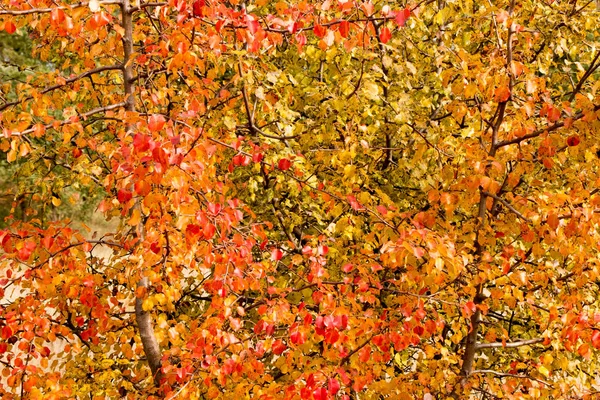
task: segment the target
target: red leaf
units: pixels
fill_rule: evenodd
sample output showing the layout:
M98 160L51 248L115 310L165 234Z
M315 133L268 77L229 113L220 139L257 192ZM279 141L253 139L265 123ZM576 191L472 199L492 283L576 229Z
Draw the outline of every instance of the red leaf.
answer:
M339 368L338 367L337 372L344 385L347 385L351 383L351 381L345 370L343 368Z
M188 224L186 228L186 236L199 236L201 232L201 230L199 226L194 224Z
M8 344L5 342L0 342L0 354L1 354L7 351L8 347Z
M166 122L165 118L163 115L157 114L153 114L153 115L149 117L148 125L148 129L152 132L156 132L161 130L165 124Z
M387 43L391 38L391 34L390 30L386 27L383 27L381 30L379 37L382 43Z
M135 182L134 187L136 193L141 196L146 196L150 191L151 190L151 186L145 181L139 181Z
M22 261L27 261L37 246L38 245L34 242L29 240L24 243L22 248L18 250L18 258Z
M278 163L278 168L283 171L284 171L288 170L291 166L291 162L289 159L283 158L284 159L280 159Z
M66 17L63 10L58 8L54 8L51 12L51 20L53 24L59 24L63 23L66 19Z
M359 361L363 363L366 363L370 358L371 350L369 346L366 346L359 350Z
M306 339L306 337L305 333L295 330L292 334L291 332L290 338L291 342L296 345L301 345L305 343Z
M279 339L272 344L272 350L275 355L281 355L287 348L287 347L283 341Z
M42 244L44 249L49 250L51 249L54 242L54 238L51 236L47 236L42 239L41 244Z
M334 318L333 325L338 329L343 330L347 328L348 324L348 316L346 315L336 315Z
M297 44L300 50L306 43L307 41L307 38L305 34L304 33L300 33L295 36Z
M117 196L118 201L122 204L127 202L132 199L132 192L122 189L118 191Z
M339 332L335 329L328 329L325 334L325 338L324 339L326 343L330 344L334 344L338 341L340 337Z
M150 147L150 138L146 135L140 134L138 133L134 135L133 144L134 148L136 152L143 152L147 151Z
M209 202L208 205L208 210L211 214L216 215L220 213L222 207L221 204Z
M150 244L150 249L153 253L158 254L161 250L161 248L158 242L154 242Z
M271 259L274 261L278 261L282 259L283 253L280 249L276 248L272 250L271 255Z
M316 400L325 400L329 399L329 397L326 389L324 388L319 388L313 391L313 399Z
M196 0L193 4L193 16L199 18L203 17L203 8L205 5L205 0Z
M263 154L261 153L254 153L252 157L252 160L256 163L257 163L261 162L263 158Z
M316 317L315 322L315 327L319 330L323 330L325 327L324 320L323 316L320 315Z
M234 166L235 165L238 166L243 164L244 157L245 156L241 154L237 154L233 157L232 161Z
M328 390L330 395L336 395L340 388L340 384L338 380L333 378L330 378L328 381Z
M364 210L363 206L361 205L353 195L348 195L347 198L348 201L351 206L354 210L359 211Z
M246 18L246 22L248 29L249 30L251 34L255 34L260 28L260 25L258 21L254 19L255 18L247 14Z
M4 25L4 29L7 33L12 34L16 31L16 27L14 23L11 21L6 21Z
M345 38L347 38L349 35L349 29L350 25L348 21L342 21L340 24L339 31L341 36Z
M410 8L408 7L403 10L400 10L396 12L395 21L398 25L402 27L404 26L406 21L410 16Z
M342 267L342 271L346 273L347 273L351 272L354 267L353 264L348 263L343 266Z
M6 339L10 338L13 334L13 332L11 328L8 326L6 325L2 327L1 334L2 338L6 340Z
M175 5L179 13L181 13L185 12L187 5L185 0L178 0Z
M595 348L600 349L600 331L596 330L593 333L591 338L592 344Z
M580 140L579 136L575 135L571 135L567 140L567 145L573 147L573 146L577 146L580 142Z
M314 34L319 38L323 38L326 34L327 33L327 29L324 27L318 24L315 24L313 30Z
M467 318L474 314L476 310L476 306L474 302L472 301L470 301L466 303L462 308L464 316Z
M216 227L213 224L209 223L204 226L203 232L205 239L211 239L214 235L216 231Z
M91 27L95 29L106 25L111 22L112 18L111 16L103 11L93 15L91 22Z
M550 104L549 109L547 115L547 119L551 122L556 122L560 117L561 113L559 109L558 108L551 105Z

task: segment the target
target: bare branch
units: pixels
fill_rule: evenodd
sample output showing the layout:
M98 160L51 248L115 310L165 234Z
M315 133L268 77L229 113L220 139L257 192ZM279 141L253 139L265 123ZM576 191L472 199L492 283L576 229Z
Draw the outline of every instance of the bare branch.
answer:
M547 386L551 387L553 386L549 383L539 379L526 375L513 374L509 373L504 373L492 370L473 370L470 375L477 374L491 374L502 378L503 377L509 377L523 379L529 379L538 382Z
M245 110L247 115L248 123L248 127L251 132L257 133L265 137L282 141L296 138L301 135L282 136L278 136L269 134L265 132L254 124L254 110L251 110L248 95L245 84L242 85L242 91ZM242 66L240 60L239 66L239 70L240 76L243 76Z
M372 335L356 348L347 355L340 361L339 365L343 365L347 362L348 362L351 357L351 356L355 354L365 346L370 343L370 342L373 338L376 335L373 333Z
M477 350L487 348L515 348L528 345L536 344L544 341L544 338L535 338L531 339L509 342L503 342L483 343L479 343L475 346Z
M102 66L97 68L86 71L76 76L67 79L62 83L50 86L45 88L38 93L45 94L49 92L60 88L65 86L69 84L98 73L111 70L121 70L123 67L122 63L118 65ZM7 108L21 103L25 101L30 100L34 98L34 96L30 96L16 101L5 103L0 106L0 112Z
M145 8L152 7L159 7L168 5L168 3L164 2L156 2L154 3L147 3L139 4L138 6L132 7L129 9L131 12L136 11L138 11Z
M586 80L592 75L594 71L600 67L600 63L596 63L600 57L600 51L598 51L584 74L577 84L575 88L569 97L569 101L573 101L577 94L581 89Z
M527 222L531 222L529 219L524 216L509 203L504 199L496 195L489 192L483 191L481 193L482 195L491 197L500 202L504 205L512 212L516 215L523 220Z
M89 111L59 122L57 126L55 123L44 125L45 129L55 128L61 126L79 121L79 120L84 119L92 115L116 109L126 106L126 103L118 103L103 107L100 107ZM15 136L19 136L21 137L34 132L37 129L33 128L30 128L20 132L14 132L10 135Z
M566 122L562 121L549 126L545 128L539 129L529 134L516 138L509 140L505 140L497 144L496 148L500 148L512 144L517 144L529 139L537 137L544 133L548 133L556 130L564 126ZM584 117L585 113L581 112L571 118L572 121L576 121ZM594 112L600 110L600 105L596 105L593 110Z
M89 1L82 1L84 2L75 3L70 5L62 6L57 6L49 8L34 8L26 10L0 10L0 15L9 15L18 16L23 15L38 14L49 13L54 10L61 9L63 10L68 9L73 9L78 8L85 7L89 5ZM100 0L99 3L101 5L120 4L123 2L120 0Z
M364 72L364 67L365 61L364 58L361 64L361 70L360 74L353 91L348 95L346 97L347 100L354 96L355 92L356 94L357 92L360 87L362 80Z

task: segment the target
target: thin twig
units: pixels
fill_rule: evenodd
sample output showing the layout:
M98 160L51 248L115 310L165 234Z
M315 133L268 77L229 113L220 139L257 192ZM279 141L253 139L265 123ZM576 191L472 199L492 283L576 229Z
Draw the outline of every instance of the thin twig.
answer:
M86 71L76 76L67 79L62 83L50 86L43 89L38 94L45 94L49 92L60 88L84 78L102 72L112 70L121 70L124 66L121 64L116 64L114 65L106 66L102 66L97 68ZM0 112L7 108L21 103L30 100L34 98L34 96L29 96L19 100L5 103L0 106Z
M489 192L483 191L481 193L482 195L491 197L496 200L500 202L516 215L523 220L527 222L531 222L529 219L524 216L509 203L504 199L496 195Z
M49 13L55 10L59 10L72 9L78 8L85 7L89 5L89 1L82 1L84 2L75 3L70 5L62 6L57 6L49 8L34 8L26 10L0 10L0 15L15 15L13 16L23 15L36 14ZM117 4L121 4L123 2L120 0L100 0L98 3L101 5Z
M100 107L64 120L58 122L58 126L56 123L51 123L43 126L45 129L56 128L67 124L76 122L82 119L84 119L92 115L103 112L109 111L120 108L126 106L127 103L124 102L115 104L103 107ZM10 135L15 136L23 136L35 132L36 128L30 128L20 132L14 132Z
M500 342L484 343L480 343L476 344L476 350L487 348L515 348L528 345L535 344L542 342L546 339L543 338L536 338L532 339L524 340L509 342Z
M550 387L554 387L549 383L544 381L527 375L521 375L508 373L504 373L492 370L473 370L470 375L477 374L491 374L497 376L501 378L505 377L509 377L523 379L529 379L543 384Z

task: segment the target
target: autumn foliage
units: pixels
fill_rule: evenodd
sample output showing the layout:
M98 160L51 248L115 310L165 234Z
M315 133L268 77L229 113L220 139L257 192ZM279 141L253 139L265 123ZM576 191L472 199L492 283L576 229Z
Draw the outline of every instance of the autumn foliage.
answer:
M28 179L28 184L5 189L14 210L0 231L0 396L38 399L104 398L231 399L344 399L593 398L598 394L597 365L600 346L600 231L600 121L598 11L593 1L392 1L88 0L1 0L0 29L29 38L37 64L23 69L19 79L0 82L1 165ZM81 221L52 217L51 209L84 201L83 192L102 194L95 212L114 222L115 230L96 234Z

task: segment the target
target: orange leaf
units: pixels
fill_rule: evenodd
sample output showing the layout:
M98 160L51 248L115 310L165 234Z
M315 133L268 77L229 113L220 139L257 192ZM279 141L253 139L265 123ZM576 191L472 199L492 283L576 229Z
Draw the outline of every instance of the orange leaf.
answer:
M349 35L349 29L350 25L348 21L342 21L340 24L339 31L341 36L345 38L347 38Z
M364 12L367 17L370 17L372 14L373 16L374 7L373 3L370 1L363 3L360 8Z
M379 37L382 43L387 43L391 38L391 33L389 29L390 28L384 27L381 30Z
M10 21L6 21L4 25L4 29L7 33L11 34L15 33L16 29L16 28L15 24L11 21L9 20Z
M148 125L148 129L152 132L156 132L161 130L165 124L166 122L165 118L163 115L159 114L153 114L153 115L149 117Z

